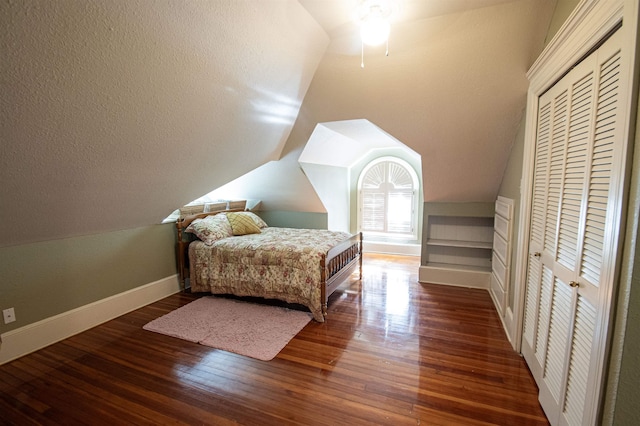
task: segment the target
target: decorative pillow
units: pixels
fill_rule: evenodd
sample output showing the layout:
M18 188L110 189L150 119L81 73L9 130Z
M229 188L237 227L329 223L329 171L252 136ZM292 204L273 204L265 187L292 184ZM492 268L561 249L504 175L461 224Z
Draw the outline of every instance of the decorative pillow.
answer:
M218 215L208 216L204 218L194 220L185 230L185 232L189 232L194 234L207 245L211 245L216 241L233 235L232 229L229 222L224 214L216 214Z
M256 223L252 217L242 212L236 213L228 213L226 214L228 221L231 226L233 234L235 236L251 234L261 233L260 227Z
M236 214L245 215L251 218L259 228L264 228L268 226L266 222L264 220L254 213L250 212L240 212L236 213L233 214Z

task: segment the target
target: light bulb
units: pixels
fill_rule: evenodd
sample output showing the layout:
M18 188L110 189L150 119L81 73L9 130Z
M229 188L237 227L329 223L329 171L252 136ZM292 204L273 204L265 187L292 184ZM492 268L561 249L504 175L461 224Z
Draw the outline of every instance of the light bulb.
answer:
M362 22L361 27L361 36L363 43L373 46L379 45L387 41L390 30L390 25L387 19L385 19L379 16L371 16Z

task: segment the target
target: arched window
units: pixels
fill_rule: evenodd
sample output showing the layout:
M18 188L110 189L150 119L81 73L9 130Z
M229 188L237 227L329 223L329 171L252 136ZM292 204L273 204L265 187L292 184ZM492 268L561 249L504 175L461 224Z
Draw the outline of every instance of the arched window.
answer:
M358 184L359 191L358 202L358 211L359 227L364 233L388 236L416 238L417 220L416 216L418 180L417 175L413 169L407 162L395 157L383 157L373 161L366 166L360 176Z

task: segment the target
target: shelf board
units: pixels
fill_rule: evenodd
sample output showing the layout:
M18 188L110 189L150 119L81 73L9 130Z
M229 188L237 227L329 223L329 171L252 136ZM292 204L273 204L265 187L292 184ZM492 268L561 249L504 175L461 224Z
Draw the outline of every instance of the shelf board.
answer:
M430 262L423 266L430 268L433 268L451 270L456 270L478 272L491 273L491 267L486 267L470 265L457 264L439 263Z
M492 242L472 241L453 240L435 239L427 239L427 245L437 246L458 247L469 248L488 249L492 249Z

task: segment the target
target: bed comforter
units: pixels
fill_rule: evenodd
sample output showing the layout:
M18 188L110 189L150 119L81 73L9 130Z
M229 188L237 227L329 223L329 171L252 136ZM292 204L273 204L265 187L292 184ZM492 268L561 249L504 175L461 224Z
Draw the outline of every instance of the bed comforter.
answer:
M190 283L193 292L210 292L214 294L232 294L238 296L251 296L276 299L308 306L316 321L323 322L321 288L321 276L320 259L330 248L350 237L349 233L323 230L300 229L267 227L261 233L224 238L215 242L209 246L200 241L194 241L189 245Z

